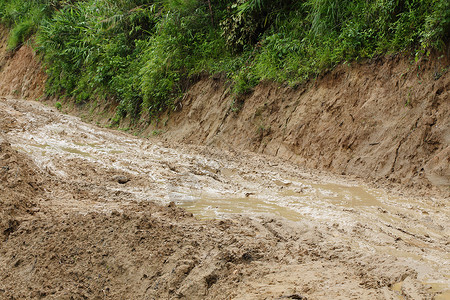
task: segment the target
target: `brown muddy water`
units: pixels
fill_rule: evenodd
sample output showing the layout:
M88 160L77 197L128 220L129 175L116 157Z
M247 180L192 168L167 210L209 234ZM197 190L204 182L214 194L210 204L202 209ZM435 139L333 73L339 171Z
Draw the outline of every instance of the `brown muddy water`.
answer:
M5 133L14 148L29 155L41 169L61 178L67 178L95 186L105 186L112 193L127 193L131 199L139 201L154 201L166 205L172 202L192 213L199 219L230 218L237 214L254 217L264 215L281 217L293 222L306 220L310 223L329 226L336 238L352 247L371 253L380 253L396 257L418 272L418 280L428 285L430 289L440 292L439 299L450 299L450 211L447 200L436 197L406 197L378 188L372 188L357 180L304 169L291 163L251 153L232 153L209 148L167 144L154 139L138 138L122 132L98 127L81 122L78 118L61 114L56 110L37 103L14 100L0 102L0 109L9 110L20 126ZM104 211L115 209L114 205L106 205L75 204L60 194L58 205L73 205L73 209L83 213L95 210ZM117 175L127 176L128 183L120 184L113 179ZM401 281L393 289L401 289Z

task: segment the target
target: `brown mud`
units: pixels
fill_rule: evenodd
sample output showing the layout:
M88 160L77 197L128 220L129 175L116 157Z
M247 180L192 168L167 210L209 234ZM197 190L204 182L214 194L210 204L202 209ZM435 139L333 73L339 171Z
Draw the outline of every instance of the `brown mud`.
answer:
M247 152L223 151L203 146L191 146L137 138L125 133L93 126L35 102L2 98L0 102L1 120L1 207L2 231L0 251L0 298L9 299L37 298L60 299L301 299L447 299L449 283L449 211L444 198L402 198L380 189L371 189L359 181L300 168L287 161ZM206 207L200 206L206 199L217 200Z
M0 26L0 95L10 95L15 97L35 100L39 99L43 96L45 83L47 77L36 54L31 47L32 42L31 40L20 47L16 51L7 50L8 30L1 25Z
M296 88L285 87L272 83L262 83L240 101L230 96L230 87L223 81L213 78L203 79L194 85L177 105L178 111L162 118L160 123L143 132L149 134L156 129L165 140L214 146L229 149L247 150L279 157L309 168L325 170L338 174L347 174L386 184L396 183L423 193L433 189L445 196L450 197L450 71L450 56L440 55L415 61L399 55L358 64L343 65L317 79Z
M449 212L450 179L450 116L448 56L438 56L416 62L397 56L355 65L345 65L295 89L264 82L243 99L232 99L227 82L218 78L204 78L198 81L178 103L176 112L161 117L161 123L133 127L140 136L159 136L151 139L137 138L126 133L93 126L37 103L16 98L38 99L43 94L45 74L28 43L14 52L5 51L7 32L0 26L0 96L0 119L0 299L413 299L450 299ZM113 107L72 107L63 102L63 111L81 115L83 119L106 124L113 114Z
M360 63L343 64L315 79L293 88L269 82L261 83L252 92L237 99L230 93L230 85L222 76L204 77L190 87L185 96L176 103L176 111L163 114L149 126L146 115L137 123L126 118L119 127L130 129L142 137L157 135L165 141L212 146L227 150L251 151L278 157L307 168L327 171L337 174L356 176L371 184L414 194L429 195L438 194L450 198L450 44L444 52L422 57L418 60L401 54L379 58ZM43 97L46 76L29 42L13 52L6 50L7 30L0 25L0 95L34 100L39 99L51 104L62 99ZM63 102L62 111L82 117L86 121L109 126L117 105L111 102L92 101L84 105Z

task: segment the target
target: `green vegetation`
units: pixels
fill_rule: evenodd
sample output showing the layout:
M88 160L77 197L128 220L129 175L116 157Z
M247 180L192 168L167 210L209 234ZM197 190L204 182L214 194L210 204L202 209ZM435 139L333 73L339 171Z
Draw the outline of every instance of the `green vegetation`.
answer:
M305 0L301 1L289 0L272 1L264 0L83 0L36 0L30 1L0 0L0 17L2 22L11 28L9 47L14 49L36 32L36 46L43 59L49 76L46 89L48 94L62 94L81 102L102 97L119 103L116 121L129 114L134 119L144 112L151 117L164 109L173 107L174 100L184 93L197 75L223 73L233 82L233 91L237 96L247 93L261 80L270 80L295 85L340 63L402 51L424 56L430 49L444 49L450 35L450 1L446 0ZM236 97L233 107L238 111L243 99Z
M44 0L31 0L27 1L19 0L9 0L11 1L0 0L0 22L11 28L11 33L8 42L8 49L13 50L22 44L37 31L42 20L46 18L50 18L54 7L50 1Z

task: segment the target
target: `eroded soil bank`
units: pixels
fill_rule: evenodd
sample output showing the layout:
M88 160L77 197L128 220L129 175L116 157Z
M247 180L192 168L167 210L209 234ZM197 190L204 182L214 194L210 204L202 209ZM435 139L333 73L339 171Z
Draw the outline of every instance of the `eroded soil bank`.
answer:
M2 98L0 102L1 126L0 180L1 195L0 298L11 299L35 298L58 299L322 299L447 299L449 283L449 213L446 198L400 198L381 189L373 190L356 180L301 169L290 162L249 152L221 151L206 146L190 146L137 138L121 132L95 127L35 102ZM189 211L201 217L215 216L219 220L197 219ZM200 205L206 199L211 199L209 207Z
M9 51L7 48L7 44L9 33L7 29L0 24L0 95L7 95L34 100L41 99L44 94L44 88L46 79L46 75L36 54L30 45L31 41L22 46L16 51Z
M240 103L231 96L226 82L214 78L201 80L191 88L187 94L178 104L179 111L161 119L161 123L145 132L150 135L154 130L167 140L206 145L212 145L228 149L249 150L283 158L302 166L331 171L337 174L349 174L386 183L394 182L416 190L434 188L444 195L450 197L450 87L449 56L435 57L414 62L404 57L396 56L360 64L344 65L314 81L294 89L271 83L262 83Z

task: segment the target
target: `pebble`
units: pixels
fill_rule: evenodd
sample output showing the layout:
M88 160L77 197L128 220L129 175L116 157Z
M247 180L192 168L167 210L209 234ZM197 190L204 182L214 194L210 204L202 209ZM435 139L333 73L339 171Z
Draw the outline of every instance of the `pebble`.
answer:
M129 180L126 176L120 175L116 175L112 177L112 179L120 184L124 184L128 182Z

